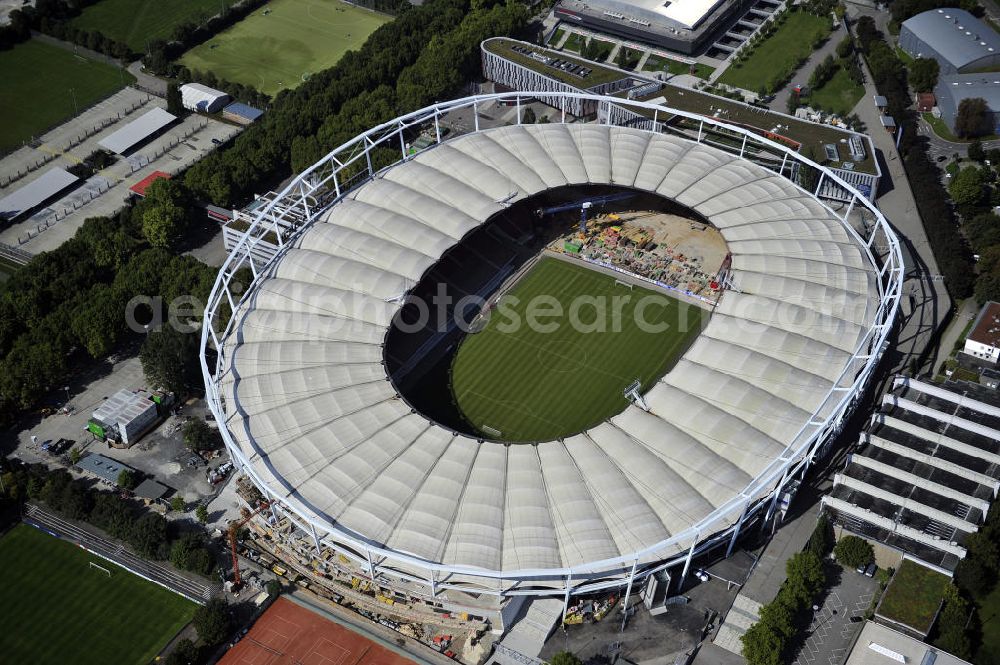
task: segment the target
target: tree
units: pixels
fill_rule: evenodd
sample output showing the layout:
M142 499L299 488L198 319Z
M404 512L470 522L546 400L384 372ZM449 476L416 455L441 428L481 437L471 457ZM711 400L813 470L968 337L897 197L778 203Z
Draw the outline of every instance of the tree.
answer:
M533 109L527 106L521 113L521 120L522 124L534 124L536 121L536 115Z
M142 229L144 237L154 247L170 248L181 238L186 225L186 214L183 208L170 204L150 207L144 212L142 219Z
M175 512L184 512L186 507L186 503L183 497L179 495L175 495L171 500L171 509Z
M939 63L934 58L918 58L913 61L909 68L909 81L914 90L918 92L931 92L937 84L940 70Z
M193 624L200 639L208 645L215 646L225 641L231 629L231 618L228 605L222 599L214 598L204 605L196 609L193 618Z
M838 58L845 59L852 55L853 51L853 43L851 37L848 35L841 40L837 45L836 50L836 54Z
M199 418L193 418L184 425L183 434L184 441L188 448L194 451L211 450L218 448L221 442L219 431L211 427L203 420Z
M981 170L971 166L963 169L953 178L948 186L948 191L957 206L974 206L982 201L986 192Z
M74 446L69 453L69 457L72 464L74 465L78 464L81 458L82 454L79 448Z
M560 651L553 655L548 665L582 665L582 661L573 653L569 651Z
M281 592L282 586L278 580L273 579L266 582L265 589L270 596L274 597L278 596Z
M199 504L195 512L196 518L203 524L207 523L209 515L206 506L203 504Z
M179 395L185 395L202 389L202 380L198 363L198 339L197 334L177 331L173 326L165 325L160 330L150 333L144 341L140 350L140 359L146 379L155 386L162 387Z
M167 111L172 114L179 116L183 115L185 110L183 106L182 96L177 83L172 82L168 84L167 91Z
M760 612L760 620L784 640L790 639L796 633L796 608L783 601L784 597L780 593L775 600L761 607Z
M195 644L189 639L186 638L179 641L170 653L165 660L165 665L192 665L199 661L199 651Z
M822 589L826 581L822 560L812 552L806 551L794 554L786 563L786 572L787 578L783 592L789 593L789 600L794 599L801 606L810 604Z
M989 134L993 129L990 112L986 100L982 98L968 98L961 100L956 114L954 130L959 137L968 138Z
M117 476L117 483L120 488L127 490L132 490L136 485L134 473L128 469L122 469Z
M129 542L141 556L154 559L163 559L167 553L167 523L164 517L156 513L147 512L132 524L129 534Z
M835 538L832 526L826 513L821 514L806 546L806 550L812 552L821 559L827 555L832 549L835 542Z
M178 568L195 572L204 575L210 574L214 565L212 557L205 545L203 536L198 533L186 533L174 541L170 550L170 562Z
M953 585L948 585L945 590L943 603L936 627L937 639L933 643L940 648L964 660L972 660L972 646L966 627L969 621L971 610L967 601L961 597L957 588Z
M742 655L749 665L782 665L785 642L770 626L762 621L751 626L740 638L742 645Z
M969 159L979 162L984 162L986 158L986 153L980 140L976 139L971 142L968 147L968 155Z
M845 535L837 543L834 549L834 553L838 562L843 565L850 568L855 568L872 563L874 559L874 551L872 545L862 538L852 535Z

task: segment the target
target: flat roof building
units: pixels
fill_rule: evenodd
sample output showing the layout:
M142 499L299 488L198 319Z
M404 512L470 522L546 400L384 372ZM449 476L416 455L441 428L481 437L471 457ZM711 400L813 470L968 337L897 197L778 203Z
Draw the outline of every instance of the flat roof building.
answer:
M49 170L26 185L14 191L0 200L0 220L11 221L23 216L78 182L79 178L69 173L64 169L56 167Z
M172 115L162 108L156 107L141 116L98 142L100 146L111 152L123 155L139 144L145 141L177 120L176 116Z
M940 109L942 119L946 122L950 129L954 129L959 107L964 99L980 98L984 100L988 109L989 119L994 130L1000 126L1000 73L971 73L941 76L934 91L938 108Z
M134 444L156 421L158 416L157 405L150 393L143 391L120 390L108 399L92 414L91 423L97 425L103 431L104 437L119 440L127 446Z
M188 83L179 87L182 98L182 105L188 110L212 113L222 110L231 99L227 93L196 83Z
M141 197L145 197L147 188L154 182L161 179L170 179L171 177L169 173L157 170L154 171L138 182L130 187L129 190Z
M844 665L897 665L902 664L925 665L970 665L969 663L949 653L880 624L868 621L863 628Z
M251 124L263 115L263 111L243 103L235 102L223 108L223 118L245 125Z
M113 485L117 485L119 474L124 470L133 471L132 468L118 461L99 454L91 453L83 456L76 466L83 471L91 474Z
M954 8L942 8L927 11L912 17L902 23L899 36L900 47L908 54L915 58L931 58L938 61L942 75L980 71L1000 66L1000 34L965 10Z

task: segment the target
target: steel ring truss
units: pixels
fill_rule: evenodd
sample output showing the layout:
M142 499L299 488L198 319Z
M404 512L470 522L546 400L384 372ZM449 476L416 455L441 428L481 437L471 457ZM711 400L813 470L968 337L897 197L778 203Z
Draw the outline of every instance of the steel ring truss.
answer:
M728 556L744 524L760 516L769 519L788 480L803 472L852 411L883 353L898 310L904 274L900 243L884 216L858 190L825 168L782 145L747 130L708 117L652 104L585 93L557 92L515 92L504 94L478 95L433 105L384 123L344 143L292 180L274 199L257 211L251 226L227 258L215 282L206 307L200 349L200 360L206 388L206 398L232 459L272 503L272 509L288 517L311 538L316 548L328 547L349 559L374 580L381 575L418 584L435 596L439 589L471 590L467 584L450 584L450 575L471 576L495 583L496 588L475 588L478 593L498 595L565 595L586 593L628 584L629 589L637 578L668 567L682 565L681 579L687 576L692 558L712 547L727 545ZM304 513L261 478L228 431L219 384L227 363L222 341L233 331L234 321L222 311L236 312L238 304L252 295L268 270L313 221L353 189L386 168L408 160L403 133L433 126L438 143L442 141L441 118L450 113L471 114L469 133L480 132L480 112L486 105L501 100L516 105L519 124L522 105L539 98L563 110L572 102L596 102L598 122L669 132L657 118L678 117L698 125L697 137L686 137L736 153L743 157L749 149L774 155L768 167L790 180L803 165L819 170L817 194L827 178L848 192L849 201L836 216L878 274L878 305L873 321L815 414L832 404L825 418L815 415L800 429L795 441L811 427L812 431L796 449L788 449L768 465L746 488L700 521L663 541L627 555L559 569L491 570L459 565L445 565L381 547L352 532ZM262 268L250 260L266 232L272 231L280 249ZM231 286L238 269L250 265L254 281L238 297ZM372 163L374 148L390 148L400 153L397 162L381 168ZM857 206L873 220L863 238L847 220ZM652 565L638 562L668 548L682 552ZM543 588L520 588L532 580L562 580L560 585ZM394 568L393 563L426 572L424 577ZM865 363L852 380L848 375L856 361ZM712 140L713 134L736 140L720 143ZM222 330L215 324L228 317ZM559 120L566 122L565 109Z

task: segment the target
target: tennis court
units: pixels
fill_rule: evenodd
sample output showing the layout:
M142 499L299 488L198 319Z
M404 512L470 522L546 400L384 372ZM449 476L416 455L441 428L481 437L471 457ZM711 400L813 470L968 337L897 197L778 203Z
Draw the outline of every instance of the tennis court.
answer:
M286 598L278 598L257 621L248 633L218 662L222 665L416 665L413 661Z

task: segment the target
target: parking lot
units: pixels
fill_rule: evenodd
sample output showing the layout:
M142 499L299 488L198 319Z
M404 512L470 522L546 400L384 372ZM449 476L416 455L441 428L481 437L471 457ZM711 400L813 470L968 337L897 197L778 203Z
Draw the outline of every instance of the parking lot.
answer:
M187 449L184 444L181 430L187 418L203 418L209 413L202 400L193 400L181 406L181 413L171 416L128 449L115 449L96 439L85 429L91 414L105 399L121 389L149 388L143 376L138 357L129 357L114 362L109 372L76 391L69 391L68 415L60 408L42 416L36 424L19 432L13 455L28 463L42 462L51 465L69 466L68 454L54 456L40 449L47 442L65 438L76 442L76 447L85 453L99 453L139 470L176 491L193 508L195 504L212 500L225 484L211 485L206 472L228 462L228 457L224 451L217 458L207 462ZM221 521L224 511L221 504L218 508L210 506L210 521Z
M181 171L240 132L243 128L193 113L125 157L119 157L115 163L91 176L86 182L21 222L9 226L0 233L0 242L19 247L34 254L54 249L70 238L88 217L112 215L124 206L130 194L128 188L156 170L173 174ZM56 156L42 166L0 189L1 196L24 186L53 167L67 167L80 162L99 148L98 142L154 107L166 108L165 100L127 88L45 135L36 148L25 147L0 160L0 184L43 157ZM118 116L122 114L121 118L73 146L67 147L90 129Z

